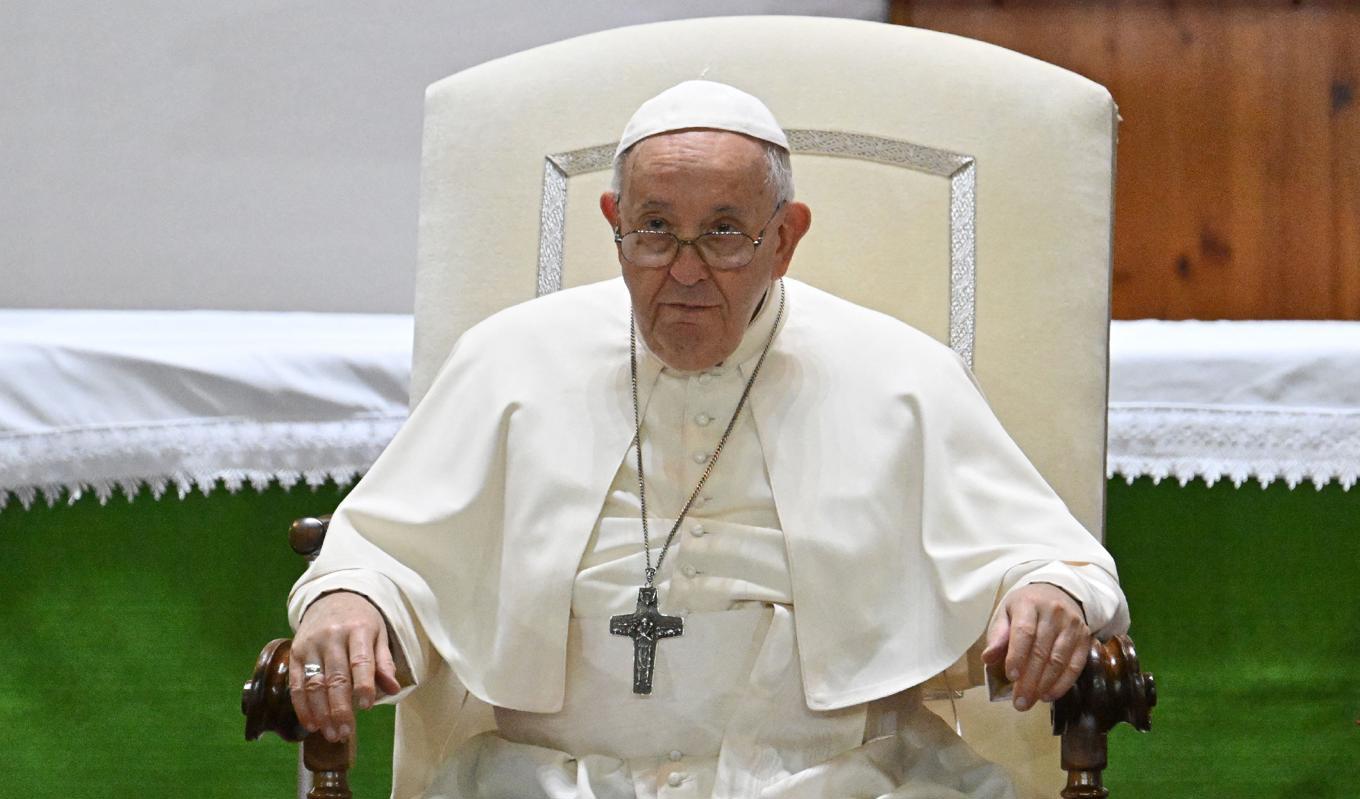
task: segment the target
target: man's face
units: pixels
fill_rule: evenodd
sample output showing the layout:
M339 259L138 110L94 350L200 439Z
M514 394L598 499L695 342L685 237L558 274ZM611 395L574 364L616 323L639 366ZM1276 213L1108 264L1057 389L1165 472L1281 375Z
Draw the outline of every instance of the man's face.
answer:
M674 262L667 268L639 268L620 257L623 277L630 293L639 331L649 348L671 367L688 371L706 369L723 361L734 352L762 297L775 279L785 274L797 243L810 223L810 211L801 203L788 203L770 218L776 206L774 191L768 185L763 144L744 135L714 130L687 130L653 136L638 143L628 156L618 201L610 191L601 197L601 208L610 225L624 234L641 229L668 231L687 241L709 232L737 230L757 239L765 224L765 237L751 262L740 269L719 271L706 266L693 246L682 246Z

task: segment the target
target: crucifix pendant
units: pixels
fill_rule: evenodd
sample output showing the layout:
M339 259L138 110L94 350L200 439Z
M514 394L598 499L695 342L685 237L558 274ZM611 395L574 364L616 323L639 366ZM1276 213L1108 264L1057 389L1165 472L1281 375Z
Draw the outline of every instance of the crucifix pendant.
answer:
M683 631L683 619L679 617L662 615L657 608L657 592L655 587L639 587L636 611L632 613L613 616L610 620L610 634L632 637L634 645L634 683L633 692L637 694L651 694L657 640L662 638L681 636Z

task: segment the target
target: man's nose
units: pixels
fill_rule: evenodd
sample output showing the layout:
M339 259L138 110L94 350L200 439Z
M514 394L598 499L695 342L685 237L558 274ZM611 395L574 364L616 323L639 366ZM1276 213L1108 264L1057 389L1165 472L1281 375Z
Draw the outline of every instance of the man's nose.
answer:
M683 285L690 286L699 282L707 277L707 267L699 255L696 246L692 243L686 243L681 245L669 269L671 277Z

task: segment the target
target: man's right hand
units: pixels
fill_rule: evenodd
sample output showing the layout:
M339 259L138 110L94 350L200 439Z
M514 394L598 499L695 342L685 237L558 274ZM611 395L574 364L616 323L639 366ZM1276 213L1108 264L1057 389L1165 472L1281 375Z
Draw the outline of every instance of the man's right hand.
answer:
M400 690L383 615L363 595L341 591L324 595L307 608L294 637L289 662L290 695L299 721L309 732L321 731L329 741L347 739L354 730L354 705L366 710L373 705L379 690L390 696ZM320 664L321 672L313 676L304 676L304 664Z

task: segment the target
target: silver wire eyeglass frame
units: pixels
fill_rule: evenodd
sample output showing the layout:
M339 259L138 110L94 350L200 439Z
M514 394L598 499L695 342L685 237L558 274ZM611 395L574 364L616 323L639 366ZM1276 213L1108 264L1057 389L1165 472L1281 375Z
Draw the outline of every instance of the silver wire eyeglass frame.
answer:
M755 237L740 230L724 231L709 231L690 239L682 239L670 231L651 229L637 229L623 235L617 227L614 231L614 241L619 248L621 257L631 265L643 269L663 269L671 267L678 258L683 246L693 246L696 253L706 266L717 271L735 271L745 268L753 261L764 238L769 225L786 203L780 200L776 205L773 211ZM627 257L625 245L627 239L632 236L653 237L667 237L673 242L669 250L670 256L663 262L652 264L639 263ZM744 261L738 264L724 265L713 263L702 244L705 240L716 241L729 237L733 238L738 237L746 239L751 245L749 253Z

